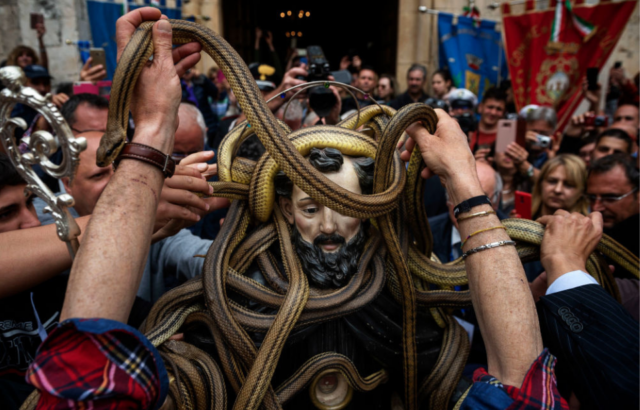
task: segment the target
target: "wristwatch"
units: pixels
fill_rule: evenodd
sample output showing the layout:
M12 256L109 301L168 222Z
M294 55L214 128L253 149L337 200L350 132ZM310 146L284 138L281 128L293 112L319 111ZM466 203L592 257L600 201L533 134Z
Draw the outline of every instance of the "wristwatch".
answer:
M528 169L527 168L526 174L529 178L533 178L534 176L534 167L531 163Z

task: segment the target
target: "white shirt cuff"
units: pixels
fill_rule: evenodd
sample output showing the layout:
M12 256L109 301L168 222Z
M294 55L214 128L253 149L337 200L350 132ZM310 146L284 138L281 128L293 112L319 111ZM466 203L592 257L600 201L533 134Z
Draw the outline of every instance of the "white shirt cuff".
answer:
M545 295L548 295L566 290L572 289L581 286L592 284L599 284L592 276L585 272L580 270L576 270L567 273L561 276L552 283L548 288Z

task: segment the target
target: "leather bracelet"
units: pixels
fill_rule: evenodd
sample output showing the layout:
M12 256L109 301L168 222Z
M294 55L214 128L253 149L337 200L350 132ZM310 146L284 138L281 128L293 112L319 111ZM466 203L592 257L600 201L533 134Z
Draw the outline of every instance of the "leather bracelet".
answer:
M507 241L503 241L495 242L480 246L472 249L466 252L462 255L462 260L466 259L469 255L480 252L486 250L502 246L511 245L515 246L517 242L509 240Z
M156 149L146 145L135 143L127 143L113 163L115 169L122 159L134 159L154 165L161 170L166 178L171 178L175 171L175 162L170 155L167 155Z
M476 196L464 201L457 205L454 209L454 215L457 219L461 213L465 213L470 211L473 207L486 204L491 205L491 202L488 196L484 195Z

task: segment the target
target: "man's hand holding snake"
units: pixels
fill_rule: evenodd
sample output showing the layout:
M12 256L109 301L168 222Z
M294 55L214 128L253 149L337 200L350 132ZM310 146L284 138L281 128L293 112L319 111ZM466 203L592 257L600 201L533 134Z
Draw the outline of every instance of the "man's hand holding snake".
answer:
M441 109L435 109L438 119L437 127L434 134L430 134L425 128L418 124L414 124L406 130L410 138L406 141L405 150L400 157L407 162L413 150L417 146L428 169L423 172L422 176L427 177L430 171L439 176L446 188L451 198L452 202L457 203L472 197L483 194L477 175L475 160L471 152L465 135L457 122Z
M540 252L540 260L547 273L549 285L565 273L577 270L587 272L586 265L587 258L591 255L602 238L603 230L603 221L601 212L594 212L586 216L576 213L570 213L564 210L559 210L553 215L546 215L537 220L545 226L545 231Z
M143 68L136 85L131 105L131 110L136 127L134 142L151 146L165 153L171 153L173 146L173 137L178 125L177 113L181 97L180 75L197 63L200 58L201 45L197 43L189 43L175 49L172 48L172 30L166 16L161 16L161 12L155 8L140 8L119 19L116 25L118 52L118 60L137 27L145 21L161 19L153 25L153 36L154 48L153 59Z

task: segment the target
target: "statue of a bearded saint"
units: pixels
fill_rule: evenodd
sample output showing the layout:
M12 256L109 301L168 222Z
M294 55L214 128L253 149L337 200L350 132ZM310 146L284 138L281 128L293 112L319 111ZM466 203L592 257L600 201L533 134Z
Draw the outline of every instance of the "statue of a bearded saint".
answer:
M326 312L331 318L299 328L295 328L289 336L272 381L274 387L279 385L313 356L327 352L339 353L350 359L363 377L385 369L389 375L388 382L369 392L363 393L351 390L339 372L326 374L311 384L310 394L299 394L286 403L285 408L312 408L323 403L323 398L331 403L343 403L346 407L325 407L330 408L346 408L391 409L393 396L402 397L402 351L402 309L382 284L367 303L339 314ZM371 238L381 235L371 225L369 221L345 216L317 202L293 183L284 173L280 172L275 178L276 202L290 226L293 248L308 279L312 295L328 295L346 287L364 270L359 267ZM374 164L373 159L349 157L332 148L319 149L313 148L308 158L311 164L331 180L354 193L367 194L372 193ZM443 331L425 310L417 315L417 329L419 381L427 376L436 362L442 343ZM240 297L237 301L256 312L274 314L275 310ZM269 282L255 263L246 274L267 287ZM270 248L275 260L282 260L281 248L277 242ZM253 332L252 336L258 347L265 335ZM376 253L385 252L380 245ZM285 272L281 264L278 271ZM369 283L374 281L369 274Z

